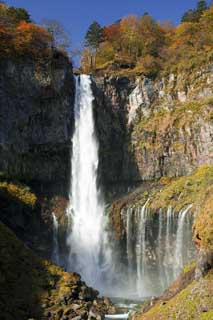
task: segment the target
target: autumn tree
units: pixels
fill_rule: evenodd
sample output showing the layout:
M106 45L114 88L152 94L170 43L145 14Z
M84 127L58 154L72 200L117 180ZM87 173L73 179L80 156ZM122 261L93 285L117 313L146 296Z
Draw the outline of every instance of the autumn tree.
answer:
M100 45L100 49L97 50L96 57L96 67L103 68L103 66L108 64L110 62L112 63L114 59L115 55L115 52L113 47L111 43L107 41Z
M17 28L16 35L14 43L15 45L15 50L19 53L28 54L36 56L44 54L49 52L46 50L50 49L52 38L51 34L45 29L40 26L22 21Z
M121 30L120 23L114 23L114 24L107 26L106 25L103 29L103 35L104 41L109 41L107 42L111 43L115 50L119 50L121 45Z
M138 56L140 48L141 40L139 33L139 20L137 16L133 15L129 15L121 20L120 25L122 44L122 49L127 51L127 52L130 56L133 55Z
M149 55L158 56L159 51L160 49L164 44L165 38L163 29L160 25L155 22L153 18L149 15L145 15L141 18L140 25L140 36L142 37L143 41L142 54L145 55Z

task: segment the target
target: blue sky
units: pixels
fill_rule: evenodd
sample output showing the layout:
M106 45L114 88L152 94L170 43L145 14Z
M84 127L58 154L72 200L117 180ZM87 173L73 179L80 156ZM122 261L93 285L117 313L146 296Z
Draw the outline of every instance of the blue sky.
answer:
M61 22L67 32L71 35L72 45L74 47L79 47L83 42L84 36L89 26L94 20L98 21L101 25L109 24L130 13L141 15L145 12L149 12L155 19L160 21L167 20L171 20L175 23L178 23L184 12L190 8L194 8L198 0L9 0L5 2L11 6L22 7L26 8L35 22L39 23L44 18L51 19L55 19Z

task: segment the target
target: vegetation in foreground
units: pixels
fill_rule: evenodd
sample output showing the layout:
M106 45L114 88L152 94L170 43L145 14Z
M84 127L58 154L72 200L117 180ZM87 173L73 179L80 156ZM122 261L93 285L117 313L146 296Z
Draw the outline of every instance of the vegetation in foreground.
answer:
M101 299L97 298L98 292L91 288L87 287L85 283L80 280L80 275L68 273L58 267L45 260L42 260L33 253L4 225L0 222L0 254L1 258L0 269L0 304L1 320L28 319L61 319L65 316L69 319L76 317L81 316L81 319L87 319L93 305L93 317L96 319L94 315L106 313L108 308L113 311L110 301L106 303Z

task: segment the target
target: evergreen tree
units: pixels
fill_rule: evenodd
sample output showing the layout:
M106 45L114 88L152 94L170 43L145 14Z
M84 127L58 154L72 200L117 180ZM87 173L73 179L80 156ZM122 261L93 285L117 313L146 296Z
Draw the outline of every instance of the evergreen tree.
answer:
M90 26L86 34L85 39L85 45L90 48L96 50L99 46L99 45L103 40L103 30L101 26L100 26L98 22L94 21Z
M208 8L207 4L205 0L199 0L197 4L197 10L196 8L197 13L201 15L205 9L206 10Z
M8 7L7 11L7 15L11 20L13 23L18 24L22 21L31 22L30 16L28 12L24 8L20 8Z
M196 22L198 20L198 16L196 11L191 9L186 12L184 14L181 20L181 22Z
M209 8L208 7L207 4L205 0L199 0L197 4L197 6L195 10L190 9L184 14L181 20L181 22L198 22L203 12L204 11Z

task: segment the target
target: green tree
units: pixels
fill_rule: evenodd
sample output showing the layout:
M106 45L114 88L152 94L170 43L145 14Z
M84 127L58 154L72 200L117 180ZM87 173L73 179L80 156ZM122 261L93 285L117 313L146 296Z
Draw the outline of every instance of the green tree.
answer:
M186 12L184 14L181 20L182 24L184 22L196 22L198 20L198 16L196 11L191 9Z
M197 6L195 10L190 9L185 13L184 14L181 20L181 22L198 22L203 13L207 8L208 10L208 6L205 0L200 0L197 2Z
M103 40L103 29L99 24L99 23L95 21L90 25L85 37L85 45L91 49L95 50L95 52L98 48L100 44Z
M207 4L205 0L199 0L197 4L197 9L196 10L199 15L201 15L203 12L204 11L208 8Z
M30 16L28 12L23 8L19 8L9 7L7 9L7 15L14 24L18 24L22 21L31 22Z

